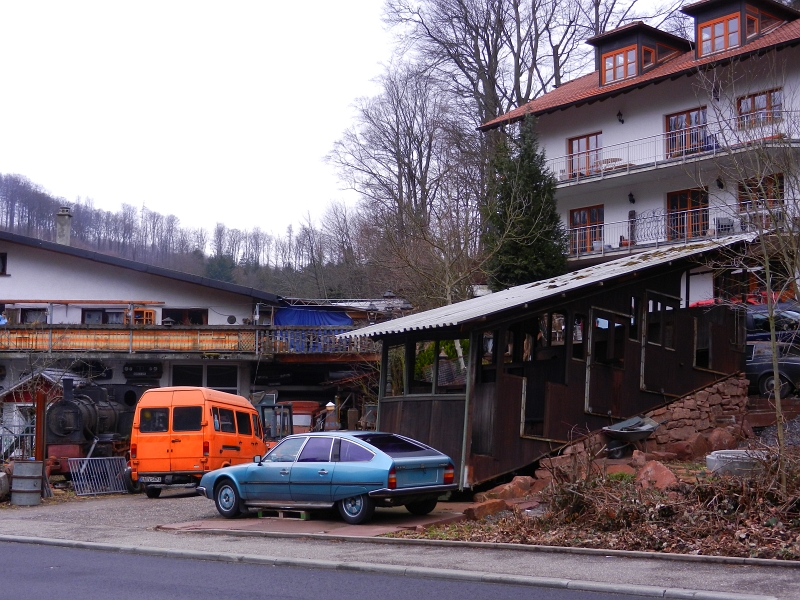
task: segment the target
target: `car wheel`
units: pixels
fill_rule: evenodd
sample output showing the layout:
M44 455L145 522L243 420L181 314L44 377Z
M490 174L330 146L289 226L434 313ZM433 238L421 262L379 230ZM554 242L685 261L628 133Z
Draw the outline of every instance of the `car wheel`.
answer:
M223 517L230 518L236 518L242 514L242 502L239 494L236 488L230 480L225 480L218 484L215 490L215 503L218 511Z
M162 492L162 488L157 488L150 486L145 485L145 493L147 498L154 499L158 498Z
M770 396L774 394L775 383L773 374L765 375L760 381L759 384L760 391L762 395ZM780 377L781 386L780 384L780 394L781 398L787 398L793 389L793 385L782 375Z
M405 505L406 509L413 515L422 516L426 515L433 511L438 503L438 498L415 502L409 503Z
M360 524L369 520L373 515L375 506L374 501L366 495L360 495L338 501L338 509L340 514L345 521L350 524Z

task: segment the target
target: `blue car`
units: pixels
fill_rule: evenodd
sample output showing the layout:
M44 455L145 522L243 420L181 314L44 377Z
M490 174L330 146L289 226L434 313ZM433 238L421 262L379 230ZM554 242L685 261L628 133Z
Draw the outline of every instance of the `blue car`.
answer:
M204 474L197 489L200 494L214 500L219 513L224 517L233 518L246 513L249 508L261 508L305 510L337 508L343 519L350 524L359 524L370 520L376 506L404 506L414 515L426 515L435 508L439 496L458 487L454 482L454 465L448 456L422 443L396 434L377 432L330 432L298 434L287 437L264 456L255 456L253 462L226 467Z

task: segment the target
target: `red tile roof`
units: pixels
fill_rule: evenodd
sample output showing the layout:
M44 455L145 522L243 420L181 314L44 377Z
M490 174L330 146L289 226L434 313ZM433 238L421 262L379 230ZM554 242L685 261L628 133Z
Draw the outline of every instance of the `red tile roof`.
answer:
M662 64L642 75L604 86L599 86L599 73L596 71L573 80L566 84L480 126L480 130L485 131L518 121L529 115L535 116L552 112L610 97L671 78L675 78L695 71L706 65L724 64L734 59L743 57L763 51L800 44L800 19L780 25L772 31L749 43L726 51L695 59L694 50L688 51Z

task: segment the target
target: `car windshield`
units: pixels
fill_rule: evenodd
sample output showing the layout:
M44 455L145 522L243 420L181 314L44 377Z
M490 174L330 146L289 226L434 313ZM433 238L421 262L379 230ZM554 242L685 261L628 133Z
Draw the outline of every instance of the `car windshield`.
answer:
M360 434L355 436L371 445L392 457L425 456L437 456L442 454L437 451L402 437L392 434Z

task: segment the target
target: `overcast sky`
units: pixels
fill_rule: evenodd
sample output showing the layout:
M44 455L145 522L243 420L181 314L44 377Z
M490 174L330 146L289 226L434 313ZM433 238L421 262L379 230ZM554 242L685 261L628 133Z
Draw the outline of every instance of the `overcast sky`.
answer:
M0 103L0 174L21 173L50 193L73 202L78 197L92 199L95 207L117 212L124 203L178 216L183 226L212 228L218 222L243 229L260 228L282 235L288 225L301 223L309 212L315 220L332 199L350 199L322 159L352 120L354 99L378 93L374 80L390 60L391 40L380 19L382 0L234 1L71 1L1 0L0 5L0 55L2 59Z

